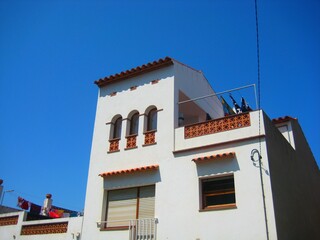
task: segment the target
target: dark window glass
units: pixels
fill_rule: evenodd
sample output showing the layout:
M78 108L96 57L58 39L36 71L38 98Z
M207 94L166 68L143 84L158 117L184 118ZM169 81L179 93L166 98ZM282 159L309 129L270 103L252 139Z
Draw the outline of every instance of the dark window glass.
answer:
M148 115L148 124L147 131L156 130L157 130L157 109L155 108L151 110Z
M120 117L115 121L114 126L113 139L121 138L121 133L122 121L122 117Z
M138 134L139 120L139 113L135 113L132 117L131 119L130 126L130 130L129 134L132 135L134 135Z
M204 209L216 206L228 204L234 204L236 201L235 194L234 179L233 175L229 176L220 178L215 178L202 180L201 185L202 183L202 205L203 209Z

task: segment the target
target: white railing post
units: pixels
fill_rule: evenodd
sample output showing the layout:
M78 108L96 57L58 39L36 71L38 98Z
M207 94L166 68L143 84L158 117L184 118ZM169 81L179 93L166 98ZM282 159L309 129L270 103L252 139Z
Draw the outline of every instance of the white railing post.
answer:
M102 224L108 225L108 223L110 224L118 222L122 222L126 221L128 222L128 226L129 240L156 240L157 236L157 229L158 219L156 218L149 218L147 219L141 219L127 220L107 221L101 221L97 222L97 227L101 228Z

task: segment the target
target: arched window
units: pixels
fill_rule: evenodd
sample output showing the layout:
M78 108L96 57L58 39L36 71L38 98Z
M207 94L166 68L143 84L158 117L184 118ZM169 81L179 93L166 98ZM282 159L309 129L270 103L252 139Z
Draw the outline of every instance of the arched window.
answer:
M157 130L157 110L158 109L154 108L150 110L147 116L147 131Z
M114 123L113 134L113 139L120 139L121 137L122 120L122 117L118 117Z
M139 122L139 114L137 111L131 118L130 124L130 128L129 135L136 135L138 134Z

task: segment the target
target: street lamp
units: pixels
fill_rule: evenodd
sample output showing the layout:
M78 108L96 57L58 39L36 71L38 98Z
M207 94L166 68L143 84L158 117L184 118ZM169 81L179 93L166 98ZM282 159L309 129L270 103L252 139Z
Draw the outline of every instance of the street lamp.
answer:
M5 190L3 193L1 201L1 205L0 203L1 207L5 196L5 193L14 192L14 190Z

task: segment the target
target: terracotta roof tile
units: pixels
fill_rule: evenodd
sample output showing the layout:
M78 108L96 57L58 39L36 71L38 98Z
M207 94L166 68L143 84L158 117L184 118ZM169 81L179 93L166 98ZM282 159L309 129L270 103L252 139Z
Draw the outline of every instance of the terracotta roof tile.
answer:
M291 120L295 120L297 119L289 116L283 116L285 117L281 117L273 119L272 120L273 123L276 124L290 121Z
M230 158L234 158L235 156L235 152L228 152L226 153L219 154L213 155L212 155L201 157L195 158L191 160L195 162L195 163L204 162L214 160L226 159Z
M173 64L173 59L169 57L166 57L166 58L155 61L133 68L129 70L123 71L124 72L114 74L107 77L102 78L94 82L95 84L99 86L99 87L104 86L115 81L123 80L132 77L151 71L164 67L168 66Z
M153 170L157 170L159 167L159 165L149 165L151 166L146 166L135 168L120 170L108 172L106 172L99 174L99 176L104 177L116 175L126 174L140 172L148 171Z

